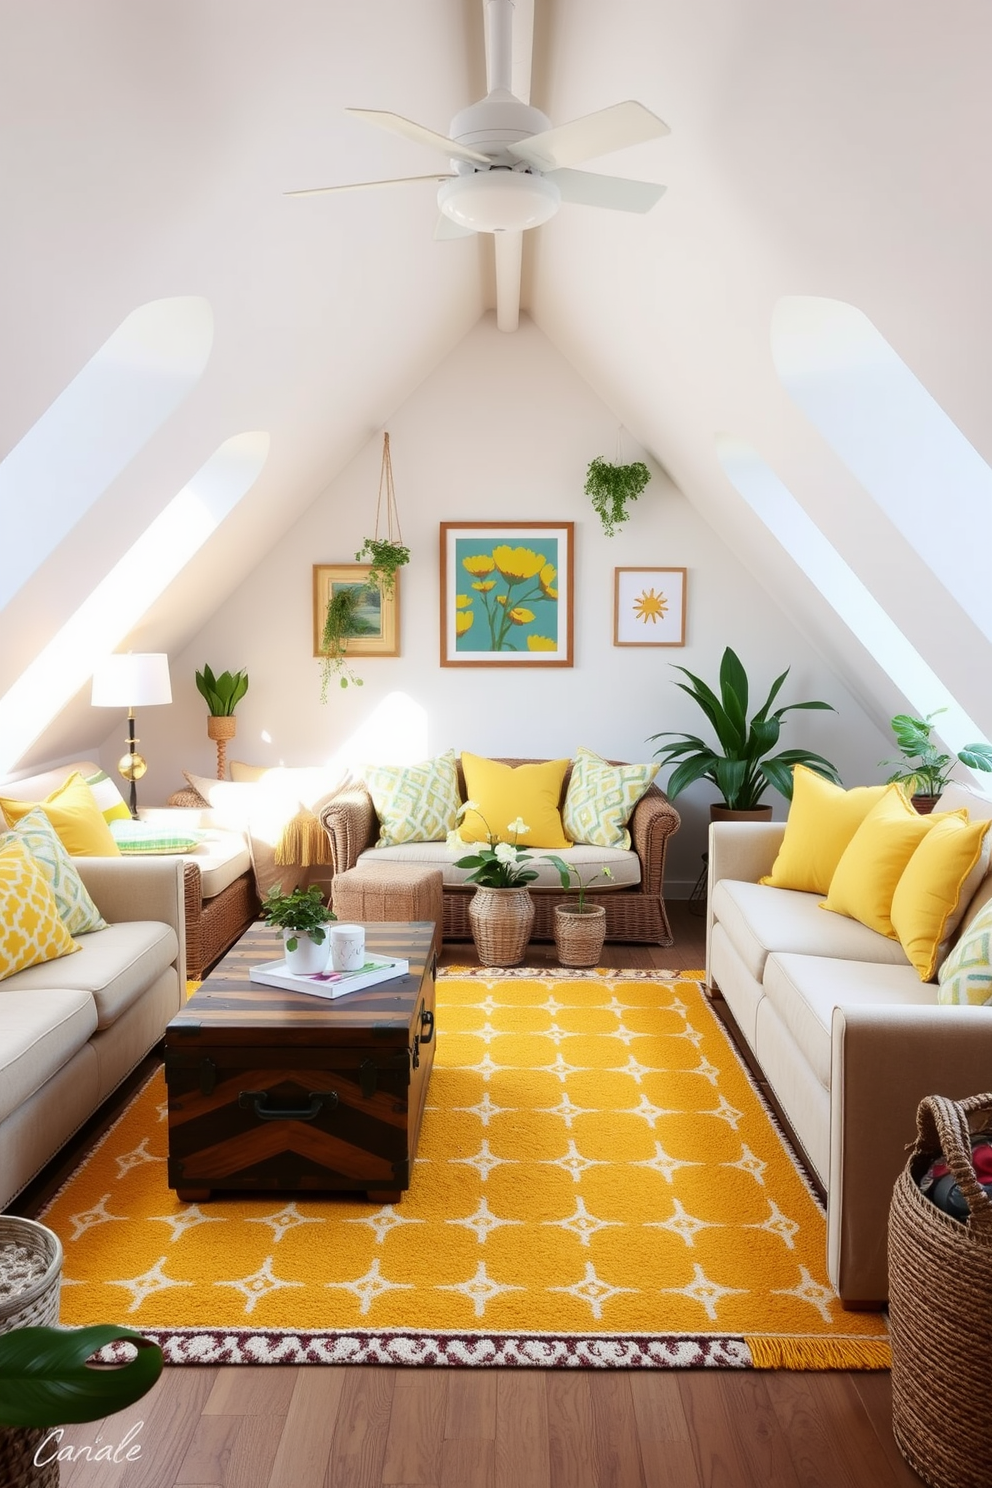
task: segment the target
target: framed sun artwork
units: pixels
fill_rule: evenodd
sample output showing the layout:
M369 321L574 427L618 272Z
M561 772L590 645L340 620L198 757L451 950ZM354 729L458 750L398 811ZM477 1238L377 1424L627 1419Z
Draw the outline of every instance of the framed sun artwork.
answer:
M665 646L680 647L685 645L687 570L683 568L615 568L614 646Z

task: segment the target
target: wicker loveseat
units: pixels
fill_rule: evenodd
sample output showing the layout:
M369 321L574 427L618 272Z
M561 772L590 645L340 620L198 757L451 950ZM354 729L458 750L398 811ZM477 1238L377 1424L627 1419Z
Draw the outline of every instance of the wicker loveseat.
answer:
M637 882L601 890L598 885L587 897L588 902L602 904L606 910L606 935L608 940L669 946L673 942L662 894L667 840L680 826L680 817L663 793L652 784L636 806L629 823ZM319 814L329 838L335 873L342 873L359 863L401 853L402 849L375 849L380 827L369 792L360 784L338 793ZM444 939L471 940L468 910L473 891L472 885L445 882L443 891ZM554 907L566 899L560 887L530 886L535 905L534 939L554 939ZM456 855L442 843L426 843L407 854L407 860L447 867ZM513 758L500 761L512 766L544 761ZM559 805L563 805L571 772L566 770ZM458 770L460 794L465 800L465 783L459 763Z

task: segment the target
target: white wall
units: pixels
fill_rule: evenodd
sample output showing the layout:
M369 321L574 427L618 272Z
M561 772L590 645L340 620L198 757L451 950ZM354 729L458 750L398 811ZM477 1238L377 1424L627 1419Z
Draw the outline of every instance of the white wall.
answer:
M809 644L659 469L618 537L607 540L583 490L586 466L594 454L614 458L618 421L530 321L514 336L501 335L487 316L389 420L398 509L412 561L401 577L402 656L356 660L363 688L333 689L326 705L320 703L319 664L312 656L312 564L349 561L373 524L381 455L379 431L216 613L185 652L172 659L174 705L146 712L138 722L150 768L141 792L144 804L157 804L182 784L181 768L212 775L215 749L205 736L205 708L194 688L194 671L206 661L216 669L248 667L251 687L238 712L238 735L228 757L263 763L309 764L327 760L352 739L390 695L402 693L414 704L412 725L391 724L360 752L396 759L452 748L497 755L564 756L581 743L615 759L644 760L654 751L647 736L665 729L700 730L702 716L674 685L673 662L714 680L723 646L732 644L752 674L759 702L780 670L793 668L780 702L819 697L836 705L838 714L797 714L784 743L812 747L835 761L848 783L881 778L876 765L889 746ZM438 523L443 520L574 520L576 568L575 667L570 669L444 669L439 666ZM616 649L612 643L614 566L685 566L688 570L687 646L683 649ZM702 784L679 799L684 828L673 844L669 875L672 896L687 893L698 874L712 787ZM103 749L108 769L120 750L116 728ZM643 455L625 436L625 459Z

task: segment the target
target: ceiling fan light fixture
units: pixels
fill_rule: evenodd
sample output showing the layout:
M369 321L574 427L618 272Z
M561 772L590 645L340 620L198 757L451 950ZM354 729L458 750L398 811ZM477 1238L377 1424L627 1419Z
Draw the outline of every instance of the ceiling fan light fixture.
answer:
M477 232L517 232L536 227L549 220L557 212L561 199L560 191L554 182L538 174L508 170L490 170L457 176L443 183L438 192L438 206L442 213L461 226Z

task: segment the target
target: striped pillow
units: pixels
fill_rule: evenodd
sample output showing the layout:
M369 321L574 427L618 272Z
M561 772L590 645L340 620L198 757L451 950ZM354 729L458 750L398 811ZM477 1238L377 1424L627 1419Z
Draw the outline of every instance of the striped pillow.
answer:
M193 851L201 841L201 833L185 830L171 829L131 819L129 815L127 820L116 820L110 823L110 829L122 855L154 854L158 855L179 854Z
M100 770L94 774L83 777L93 794L101 813L108 824L114 820L130 819L130 810L113 781L104 771Z

